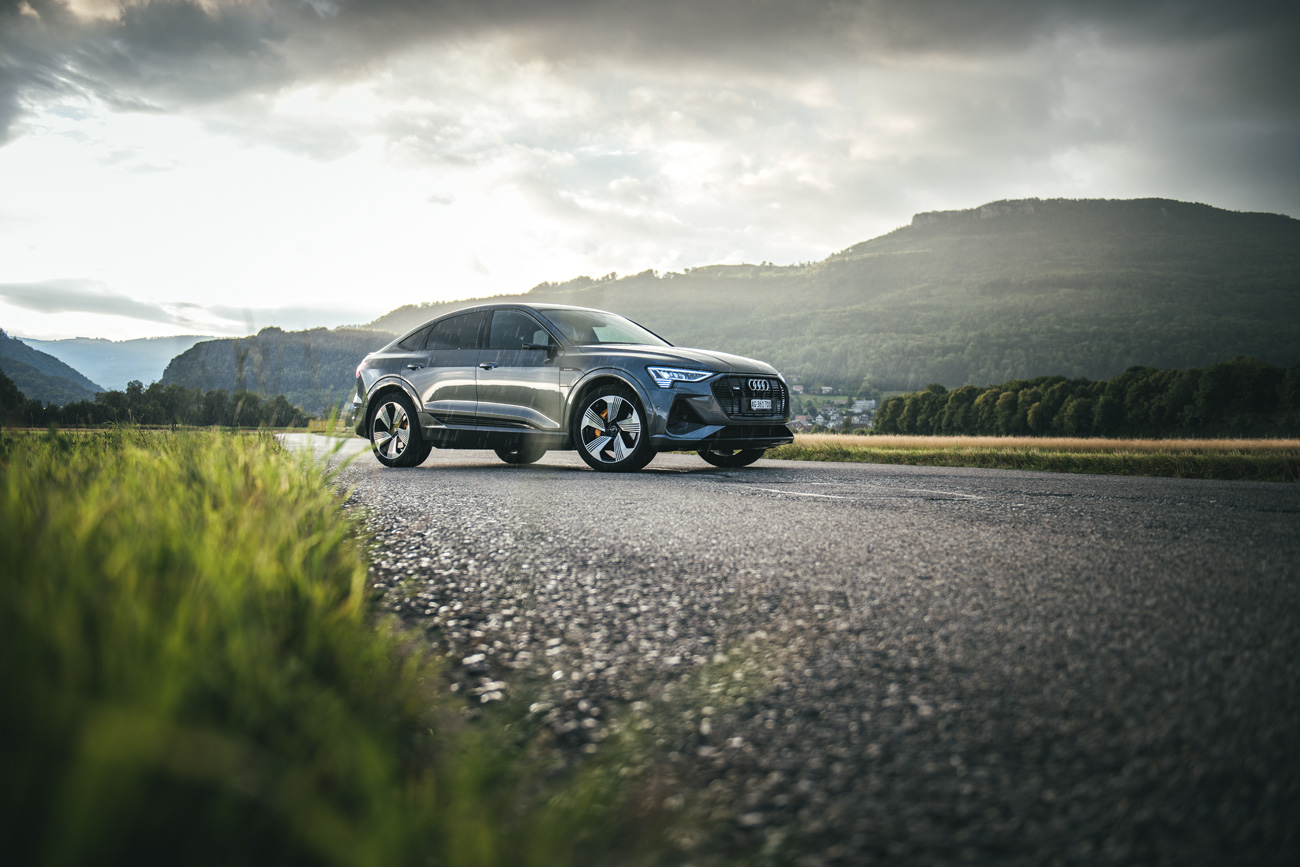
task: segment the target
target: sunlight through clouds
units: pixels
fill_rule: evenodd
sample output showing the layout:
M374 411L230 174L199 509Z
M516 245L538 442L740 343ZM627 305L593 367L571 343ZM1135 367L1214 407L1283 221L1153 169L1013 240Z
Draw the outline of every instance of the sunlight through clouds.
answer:
M318 325L364 322L400 304L525 291L543 281L747 261L810 262L908 223L916 211L967 207L1012 196L1117 198L1163 196L1243 210L1300 213L1300 116L1289 88L1300 63L1282 36L1300 16L1281 7L1227 9L1208 2L1158 10L1003 0L864 2L590 4L579 0L422 3L411 0L25 1L0 7L0 285L82 280L151 303L319 311ZM45 336L64 333L63 320L0 304L1 327Z

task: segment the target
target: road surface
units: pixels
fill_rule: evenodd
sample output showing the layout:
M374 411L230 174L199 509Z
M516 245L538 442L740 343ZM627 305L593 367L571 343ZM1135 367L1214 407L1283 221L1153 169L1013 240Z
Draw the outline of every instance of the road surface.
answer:
M377 540L371 577L385 604L422 626L450 657L459 688L482 706L523 693L541 697L530 709L569 755L595 751L618 726L638 727L665 795L664 807L708 817L709 831L682 843L691 857L739 853L760 863L1297 864L1300 854L1300 486L955 469L770 461L740 470L715 470L693 455L659 455L644 473L625 476L593 473L572 453L551 453L533 467L508 467L489 452L435 452L423 467L393 471L363 453L341 475ZM331 440L289 438L299 448L327 449Z

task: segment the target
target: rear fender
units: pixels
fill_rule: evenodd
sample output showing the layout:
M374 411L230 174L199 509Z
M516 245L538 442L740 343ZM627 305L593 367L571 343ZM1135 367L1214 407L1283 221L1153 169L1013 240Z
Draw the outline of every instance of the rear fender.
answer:
M371 408L378 399L397 390L407 396L418 415L422 406L420 397L413 387L405 380L398 376L392 375L386 375L375 382L368 391L366 399L357 416L357 434L364 437L368 437L367 427Z

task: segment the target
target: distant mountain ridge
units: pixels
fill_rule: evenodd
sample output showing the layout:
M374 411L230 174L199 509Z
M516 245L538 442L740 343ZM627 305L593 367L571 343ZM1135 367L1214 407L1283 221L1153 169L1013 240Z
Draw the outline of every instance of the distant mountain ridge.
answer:
M53 341L22 338L23 342L34 348L60 359L108 389L122 391L130 381L139 381L146 386L160 379L171 359L201 341L213 339L209 336L188 335L115 341L99 338L80 337Z
M33 348L0 330L0 368L27 398L60 405L80 400L93 400L95 394L105 389L59 359Z
M848 392L913 391L935 382L951 388L1049 375L1110 379L1132 366L1185 369L1210 366L1245 354L1285 368L1300 363L1300 221L1281 215L1236 212L1164 199L1116 200L1021 200L996 201L976 208L916 214L908 225L813 263L798 265L715 265L662 274L654 272L544 283L520 295L404 305L360 328L260 334L255 338L203 342L173 361L163 380L193 387L235 389L241 352L246 385L260 389L278 381L294 403L313 411L350 393L355 363L388 340L442 313L489 301L555 302L613 310L635 319L678 345L706 347L761 358L801 382L831 384Z
M1247 355L1287 367L1300 361L1300 221L1281 215L1233 212L1170 200L1030 200L998 201L971 209L917 214L907 226L805 266L719 265L660 275L650 271L619 279L580 278L560 284L543 284L522 295L401 307L369 325L398 333L444 312L483 301L548 301L606 308L628 315L680 345L705 346L766 359L794 377L856 389L865 381L880 389L913 390L935 381L950 387L1053 374L1105 380L1134 365L1186 369Z

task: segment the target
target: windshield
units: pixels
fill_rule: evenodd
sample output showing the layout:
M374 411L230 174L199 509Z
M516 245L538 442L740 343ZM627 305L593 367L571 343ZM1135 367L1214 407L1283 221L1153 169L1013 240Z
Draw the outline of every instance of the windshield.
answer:
M671 345L636 323L615 314L593 310L569 309L541 309L542 313L561 330L564 336L571 342L578 345L603 344L639 344L661 346Z

